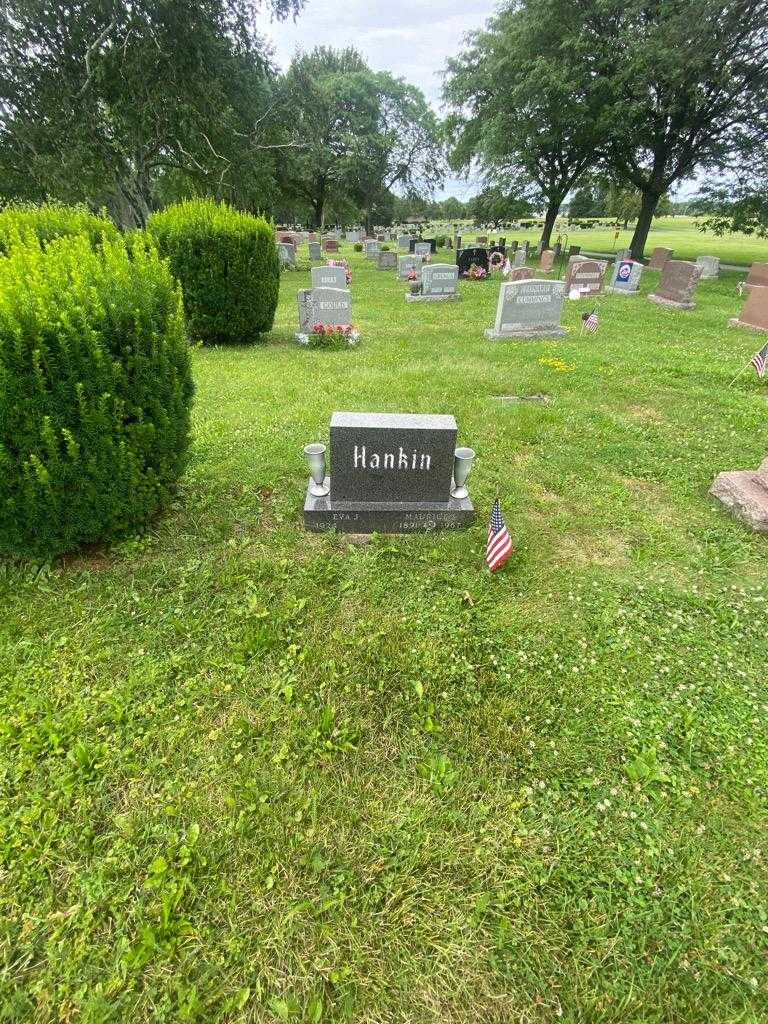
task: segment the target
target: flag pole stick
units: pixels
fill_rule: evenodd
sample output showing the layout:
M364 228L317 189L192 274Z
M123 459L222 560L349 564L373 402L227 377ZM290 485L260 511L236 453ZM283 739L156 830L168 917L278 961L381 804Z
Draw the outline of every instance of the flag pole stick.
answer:
M728 386L732 387L733 385L744 373L752 364L751 358L742 368L739 372L730 383Z

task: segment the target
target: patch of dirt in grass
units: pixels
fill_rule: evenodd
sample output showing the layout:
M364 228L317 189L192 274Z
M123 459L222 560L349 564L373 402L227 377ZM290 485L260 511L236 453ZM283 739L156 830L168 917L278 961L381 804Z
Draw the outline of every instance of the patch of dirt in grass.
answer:
M93 544L84 547L74 552L63 555L59 562L60 569L64 571L71 570L77 572L99 572L111 568L113 560L109 551L103 544Z
M634 404L627 407L626 412L634 419L646 422L661 423L666 422L666 417L658 410L651 407L638 404Z
M618 534L605 531L597 534L574 533L561 536L557 541L556 548L558 557L568 562L584 565L623 566L629 565L630 544L626 538Z

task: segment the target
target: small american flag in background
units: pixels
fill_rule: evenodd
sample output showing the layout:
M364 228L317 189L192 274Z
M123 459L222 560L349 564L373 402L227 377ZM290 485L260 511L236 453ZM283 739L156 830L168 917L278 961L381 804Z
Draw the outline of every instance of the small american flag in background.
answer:
M583 329L584 329L592 333L596 333L598 326L598 315L597 308L594 308L592 312L588 315L585 315L583 321Z
M491 572L499 568L512 552L513 548L511 539L501 514L499 498L496 498L492 510L488 533L486 555L486 561Z
M755 369L759 377L762 378L765 376L766 366L768 359L768 344L767 344L752 357L751 364Z

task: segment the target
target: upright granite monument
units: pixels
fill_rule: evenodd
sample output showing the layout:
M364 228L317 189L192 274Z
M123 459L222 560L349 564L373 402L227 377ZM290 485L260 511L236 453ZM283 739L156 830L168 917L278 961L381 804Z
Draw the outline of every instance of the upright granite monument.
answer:
M665 263L671 258L673 250L665 247L655 247L651 254L648 265L649 269L662 269Z
M701 268L694 263L676 260L667 260L664 264L659 284L654 292L648 295L648 299L655 303L679 309L690 310L695 309L695 304L692 300L694 291L701 274Z
M729 325L768 333L768 287L753 287L749 290L747 299L739 316L729 320Z
M298 290L299 328L297 334L307 334L315 324L348 326L352 324L352 314L351 293L347 288L325 287Z
M464 485L475 453L469 448L456 448L457 426L453 415L333 412L330 428L331 475L325 475L325 447L320 444L307 446L305 452L311 474L304 505L304 526L313 531L335 530L356 533L408 533L461 528L473 522L474 508Z
M455 300L459 298L457 287L458 283L459 268L455 265L445 264L427 264L422 267L421 274L421 294L406 293L406 302Z
M633 295L638 294L641 275L643 270L643 264L629 259L617 259L613 267L611 282L606 287L606 291L618 294Z
M716 256L708 255L697 256L695 263L701 268L701 280L706 280L717 279L719 275L720 265L720 258Z
M566 333L560 322L564 292L564 281L518 280L503 283L500 288L495 326L485 331L487 337L493 339L536 339L562 336Z
M567 266L565 280L565 290L569 298L576 299L593 297L602 293L604 276L607 266L606 262L576 256L571 258Z
M328 287L326 288L347 289L346 271L343 267L327 266L313 267L311 270L311 282L313 288Z

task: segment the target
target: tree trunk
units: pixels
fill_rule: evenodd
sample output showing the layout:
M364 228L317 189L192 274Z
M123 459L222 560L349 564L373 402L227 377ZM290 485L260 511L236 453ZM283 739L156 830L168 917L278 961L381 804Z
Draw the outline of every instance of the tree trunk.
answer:
M641 206L630 247L632 257L636 260L642 260L646 241L659 200L662 193L648 190L642 192Z
M543 251L549 247L552 232L558 215L562 200L560 199L551 199L548 207L546 213L543 231L540 242L540 251Z

